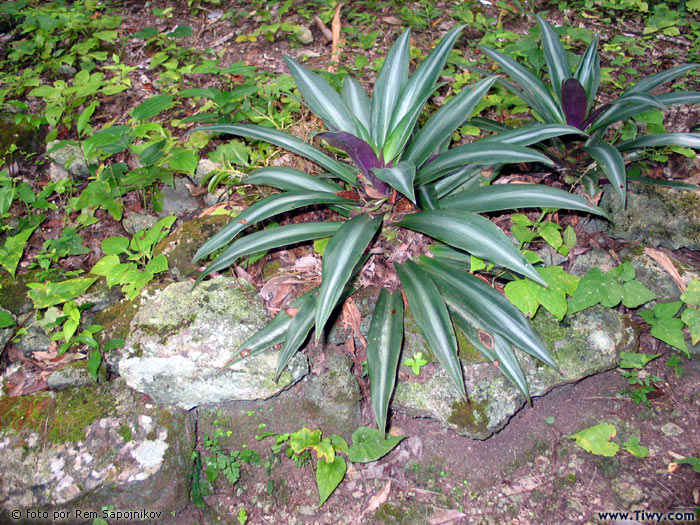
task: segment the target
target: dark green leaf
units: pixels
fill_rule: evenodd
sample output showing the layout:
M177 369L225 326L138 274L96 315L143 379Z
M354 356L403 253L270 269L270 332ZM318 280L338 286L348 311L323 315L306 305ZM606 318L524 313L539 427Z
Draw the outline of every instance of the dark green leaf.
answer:
M352 433L352 443L349 448L348 453L348 459L355 463L366 463L378 460L389 452L404 439L404 436L394 436L390 435L384 438L383 433L376 429L360 426Z
M584 147L584 150L597 162L598 166L608 179L620 198L623 206L625 206L626 188L626 172L623 159L618 149L606 143L601 143L597 145Z
M596 206L590 204L582 197L550 186L535 184L498 184L481 187L470 191L458 193L439 200L439 208L455 208L480 213L530 207L571 209L606 216L604 212Z
M415 177L416 171L415 165L409 162L403 161L390 168L375 168L371 171L381 180L389 184L390 186L406 196L414 203L416 202L415 198L413 181Z
M513 243L500 229L489 220L474 213L466 211L451 209L427 210L420 213L405 215L399 225L424 233L453 246L469 252L476 256L520 273L541 284L546 286L546 284Z
M342 225L334 234L327 246L323 256L322 273L322 283L320 287L316 308L316 339L318 340L329 317L343 291L345 285L351 277L356 265L360 260L363 254L382 222L382 215L373 218L367 214L361 214Z
M221 125L203 126L192 131L205 131L225 133L265 141L307 158L322 167L328 170L334 175L351 184L356 185L356 175L355 170L346 164L336 161L317 149L290 134L256 125L244 125L225 124Z
M371 107L371 127L370 131L375 144L381 148L390 129L390 123L401 92L408 78L410 41L410 31L406 30L397 40L391 48L385 59L374 86Z
M402 265L394 265L411 308L411 312L421 332L441 364L457 388L462 398L466 400L466 393L463 380L461 363L457 355L458 350L456 338L445 303L436 286L426 274L412 261L408 260Z
M403 337L403 301L400 291L390 293L387 289L382 288L376 303L367 338L367 363L370 381L370 389L372 406L381 436L385 435L387 413L390 399L395 385L396 375Z
M558 36L551 26L541 17L536 15L541 31L542 46L550 78L555 95L562 101L562 86L564 82L571 78L571 69L566 52ZM586 104L584 100L583 107L584 112Z
M198 278L198 282L211 273L227 267L233 264L235 260L245 255L318 238L325 237L333 233L342 225L338 222L313 222L287 225L253 233L237 240L227 249L211 264L206 268Z
M450 308L465 312L465 317L475 319L479 326L490 332L495 332L534 357L558 370L556 364L539 338L532 330L529 324L519 311L504 297L477 277L421 255L419 264L437 285Z
M298 309L289 324L284 344L278 356L275 378L278 379L295 353L299 349L306 339L314 323L314 315L316 304L315 289L303 295L298 304Z
M549 166L555 165L547 156L532 149L506 144L498 143L494 141L477 141L472 143L462 145L455 147L433 159L429 164L419 170L416 180L416 184L425 184L436 179L455 168L463 167L468 164L480 164L484 165L505 164L528 162L539 162Z
M402 159L411 162L420 167L433 153L442 142L451 138L452 133L470 116L474 109L491 87L496 80L493 76L482 80L471 86L463 87L459 93L437 111L415 135Z
M352 134L357 134L356 126L349 109L341 97L325 78L305 68L289 57L283 56L291 72L297 86L311 111L332 127L333 131L345 131Z
M260 221L281 213L307 206L317 204L352 204L352 202L325 191L292 191L283 193L271 195L258 201L242 212L200 247L194 257L195 261L228 244L241 231Z

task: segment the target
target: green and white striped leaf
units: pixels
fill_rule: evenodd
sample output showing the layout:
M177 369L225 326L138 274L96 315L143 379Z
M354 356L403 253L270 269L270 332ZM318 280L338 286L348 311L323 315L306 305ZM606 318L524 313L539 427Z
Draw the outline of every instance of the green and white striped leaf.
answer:
M234 353L231 359L220 369L222 370L247 357L253 356L263 352L271 347L284 341L287 335L288 329L292 319L283 309L264 327L244 342ZM247 351L246 356L240 356L243 351Z
M325 191L291 191L268 196L256 202L242 212L202 245L194 257L195 261L228 244L238 233L262 220L284 212L311 205L320 204L352 204L354 202Z
M573 134L587 136L585 132L575 127L564 124L546 124L532 123L522 127L501 132L491 135L479 140L478 142L494 142L508 144L518 146L527 146L541 142L556 137Z
M566 53L557 34L551 26L541 17L538 14L536 17L540 27L541 31L542 46L550 77L553 89L557 99L561 100L561 90L563 82L572 77L571 72L571 67Z
M472 113L477 105L496 81L496 77L488 77L471 86L462 88L460 92L436 112L417 133L403 157L404 160L412 162L417 166L421 166L446 139L450 139L453 133Z
M601 76L599 55L597 50L598 38L596 34L592 40L581 59L574 73L573 77L580 82L586 92L588 101L587 108L587 114L590 112L595 102L595 98L597 94Z
M614 105L607 109L595 118L588 128L589 132L597 130L604 130L614 123L655 108L650 103L637 103L630 104ZM654 96L657 102L665 106L683 104L696 104L700 103L700 92L671 92Z
M398 225L427 234L441 241L468 252L476 256L507 268L526 276L538 283L547 286L541 277L503 231L489 220L479 215L467 211L451 209L426 210L424 212L406 215Z
M416 108L422 108L427 92L428 96L434 91L436 82L443 69L452 48L455 42L464 26L458 26L448 32L426 58L419 65L402 90L392 115L390 129L394 128L408 115L416 112Z
M355 169L348 165L337 161L314 147L287 133L253 124L224 124L220 125L201 126L192 131L204 131L224 133L265 141L302 156L316 163L344 181L355 186L357 185Z
M446 305L437 287L427 275L412 261L408 260L402 265L395 263L394 265L411 308L411 312L419 329L425 338L433 352L459 391L461 396L466 400L466 393L462 373L461 363L458 357L457 341Z
M489 141L479 141L458 146L433 159L429 164L419 170L416 179L416 184L425 184L438 178L451 170L470 164L492 165L499 164L508 164L526 162L539 162L553 167L555 163L542 153L523 147Z
M628 92L648 92L659 86L669 82L682 75L689 72L698 66L698 64L683 64L644 78L635 84Z
M522 99L537 111L545 121L552 123L565 123L566 121L563 113L558 103L553 97L545 85L530 71L511 58L503 54L491 49L482 46L478 46L481 51L493 60L497 62L502 68L518 85L524 98ZM512 90L508 83L503 83L506 87ZM516 95L520 96L516 91Z
M384 437L389 403L394 387L403 338L403 299L399 290L392 293L383 288L380 293L375 306L367 338L367 363L370 382L370 390L372 406L379 429Z
M485 345L479 337L479 327L475 325L473 319L468 319L464 317L465 311L450 309L455 326L463 332L473 346L485 357L497 365L499 369L508 380L516 386L529 402L530 398L528 384L510 343L500 335L495 333L482 336L485 341L492 340L493 344L490 348Z
M250 234L237 240L203 271L198 278L198 282L211 273L225 268L233 264L237 259L246 255L305 241L311 240L328 236L336 232L340 227L342 223L336 222L312 222L287 225L257 232Z
M418 262L419 266L428 273L438 287L446 301L451 308L464 310L466 316L474 318L489 333L498 333L513 344L534 357L558 370L557 366L539 337L535 334L522 314L504 297L491 287L476 277L446 264L421 255Z
M556 208L577 210L606 217L605 212L596 206L589 204L585 198L550 186L538 184L498 184L477 188L467 192L458 193L439 200L439 208L454 208L477 213L481 213L521 208Z
M432 90L426 90L421 98L411 109L398 124L391 126L382 151L382 157L386 163L393 162L398 158L413 132L419 116L422 111L425 104L437 87Z
M254 171L243 180L245 184L266 185L283 190L292 190L323 191L333 193L343 191L343 187L333 182L292 168L280 166L273 166L258 169Z
M314 323L314 313L316 304L315 289L302 296L298 302L298 310L290 322L284 344L278 355L277 367L275 378L277 381L293 356L305 341Z
M483 165L476 165L472 164L463 167L454 172L440 178L436 181L434 185L438 198L441 198L457 190L464 191L469 191L476 187L480 187L482 182L487 183L494 179L498 174L500 170L500 166L496 165L490 168L491 175L484 177L484 173L488 173Z
M410 31L406 30L393 45L386 57L374 87L371 106L371 133L375 144L381 149L388 133L392 116L400 94L408 78L409 66Z
M666 133L662 134L654 134L644 135L635 139L619 143L614 146L621 152L649 147L672 146L682 146L694 149L700 149L700 133Z
M326 79L302 66L290 57L284 56L283 58L287 64L298 88L311 111L332 127L334 131L345 131L352 134L357 135L355 122L348 107L342 98Z
M403 161L390 168L375 168L371 170L381 181L385 182L398 191L409 198L414 203L416 203L413 182L415 178L416 168L414 164L410 162Z
M351 278L357 264L382 222L382 215L373 218L367 214L360 214L342 225L333 235L324 252L322 267L322 283L320 287L316 307L316 340L318 341L328 319L339 299L347 282Z
M602 143L592 146L587 146L583 148L596 162L598 166L608 179L619 196L624 208L626 197L626 172L623 159L618 149L606 143Z
M436 209L438 208L438 195L434 184L419 185L416 190L417 200L418 207L425 210Z
M342 97L349 108L352 114L367 131L370 129L371 102L362 86L355 80L351 77L347 76L344 81L342 92Z

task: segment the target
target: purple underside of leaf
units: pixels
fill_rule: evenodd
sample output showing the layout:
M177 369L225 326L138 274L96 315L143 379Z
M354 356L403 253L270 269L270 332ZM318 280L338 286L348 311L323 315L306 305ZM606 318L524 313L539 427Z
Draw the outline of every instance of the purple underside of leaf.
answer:
M388 185L378 179L371 171L374 168L385 168L384 164L378 157L370 145L365 141L347 132L325 132L318 135L330 145L346 152L361 172L371 183L374 188L386 196L390 190Z
M588 102L586 93L584 88L579 81L573 78L570 78L563 82L561 92L562 106L568 125L583 129L582 125L585 119L587 106Z

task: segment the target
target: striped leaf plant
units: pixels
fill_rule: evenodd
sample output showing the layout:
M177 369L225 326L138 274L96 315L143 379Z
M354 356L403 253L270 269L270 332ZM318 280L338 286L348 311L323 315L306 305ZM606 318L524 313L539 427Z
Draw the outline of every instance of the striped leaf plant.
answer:
M536 16L541 32L541 43L550 82L549 86L533 72L503 53L483 46L479 47L484 54L496 62L510 79L498 79L501 84L529 105L538 121L549 125L566 124L586 133L567 137L565 142L559 142L564 154L557 164L566 167L565 157L567 153L582 151L586 156L584 162L595 165L609 181L625 206L627 174L625 164L639 157L644 148L659 146L681 146L700 150L700 133L676 133L644 134L633 139L618 141L613 133L613 141L608 140L610 128L619 122L653 109L663 110L672 105L700 103L700 92L672 91L652 95L653 91L696 68L699 64L683 64L643 78L610 102L596 107L596 98L601 78L600 60L597 49L598 37L594 37L574 68L556 32L545 19ZM484 119L474 119L473 125L508 135L519 132L496 121ZM582 166L570 162L570 166L579 172ZM687 185L687 189L699 189L693 185ZM642 181L653 183L654 179L646 179Z
M458 393L466 398L454 327L464 331L469 340L528 397L527 383L514 352L515 346L556 369L556 363L522 314L499 292L460 266L460 260L470 254L489 261L503 272L512 272L546 286L539 274L511 240L482 213L532 207L565 208L603 216L603 212L578 195L542 185L504 184L481 186L482 172L505 164L535 162L552 165L550 157L526 146L562 134L581 134L581 130L563 123L537 125L498 141L489 138L449 148L454 131L467 120L496 79L487 78L459 92L418 127L418 120L427 101L438 88L437 81L461 31L459 27L448 32L426 58L409 74L409 31L404 32L390 49L376 80L371 98L358 82L347 76L340 93L322 76L285 57L299 91L309 109L321 119L328 130L315 136L319 141L346 154L350 162L339 160L322 149L285 132L253 124L208 125L198 129L269 142L314 162L327 173L317 177L288 167L266 167L249 174L244 183L271 186L281 191L255 202L201 246L194 259L201 259L222 248L223 252L202 272L199 279L231 265L245 255L330 236L323 254L321 284L298 298L237 350L231 362L281 344L277 366L278 376L315 328L315 339L319 341L336 307L352 293L353 279L369 258L388 257L376 240L383 227L412 230L442 243L442 249L433 257L419 256L394 265L401 287L381 290L370 324L366 345L371 399L379 430L385 432L389 401L394 388L404 330L404 296L423 335L452 380ZM285 225L239 236L245 230L269 217L312 205L324 205L335 211L338 220Z

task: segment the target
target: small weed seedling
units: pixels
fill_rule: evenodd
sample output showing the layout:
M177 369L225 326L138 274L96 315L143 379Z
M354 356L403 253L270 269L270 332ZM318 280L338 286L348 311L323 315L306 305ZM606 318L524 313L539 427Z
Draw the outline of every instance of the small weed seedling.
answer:
M651 406L647 395L657 390L652 384L662 382L661 378L650 374L643 369L649 362L659 357L662 354L652 354L621 352L620 356L622 360L620 364L620 368L629 369L631 372L621 372L622 376L627 379L632 389L622 392L629 396L635 403L639 404L643 403L648 406Z

